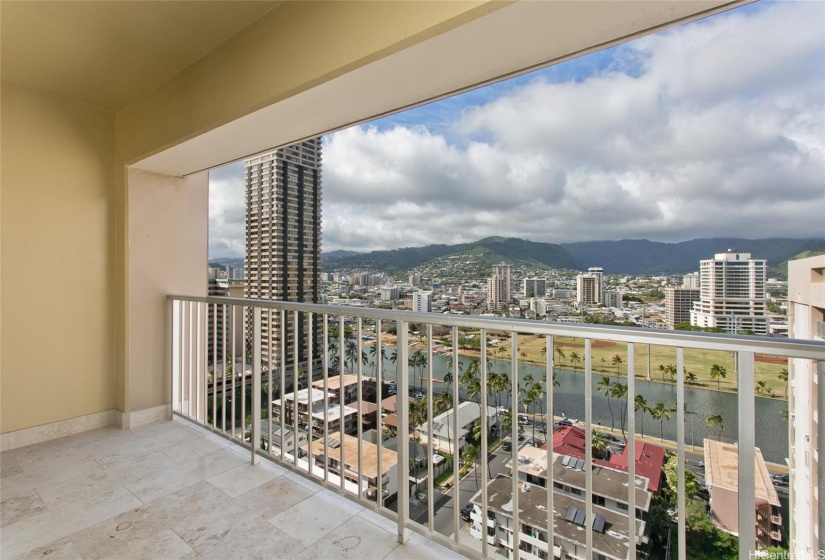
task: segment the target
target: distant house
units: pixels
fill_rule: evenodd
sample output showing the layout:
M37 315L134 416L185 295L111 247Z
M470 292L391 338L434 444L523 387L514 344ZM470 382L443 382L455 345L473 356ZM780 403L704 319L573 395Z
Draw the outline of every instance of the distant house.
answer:
M272 446L273 453L279 455L282 444L285 453L292 454L295 448L295 430L293 426L287 425L283 426L279 423L275 423L271 424ZM269 445L270 425L267 420L262 420L260 427L261 436L264 442L264 449ZM305 446L309 440L309 436L307 432L302 429L297 430L299 448Z
M427 422L416 427L416 429L420 435L420 441L424 444L431 443L440 450L447 453L454 454L461 451L464 446L466 437L470 432L474 423L481 418L480 405L473 402L467 401L460 404L457 411L458 429L457 433L453 428L453 416L455 409L451 409L434 418L432 424L432 434L429 433L429 426ZM487 421L490 431L496 427L496 407L487 406Z

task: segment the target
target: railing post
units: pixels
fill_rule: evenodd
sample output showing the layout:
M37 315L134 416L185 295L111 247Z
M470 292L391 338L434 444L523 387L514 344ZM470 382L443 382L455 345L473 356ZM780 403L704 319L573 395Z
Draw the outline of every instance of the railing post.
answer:
M738 368L738 432L739 436L738 471L738 514L739 536L739 560L749 560L756 549L755 528L755 438L754 353L740 351L737 356Z
M259 461L259 457L257 451L260 447L261 391L261 308L256 306L252 308L252 370L251 421L251 464L256 465Z
M397 382L397 388L398 443L397 450L398 486L398 509L397 520L398 542L402 544L406 543L410 536L406 524L409 517L409 407L409 371L408 356L409 352L408 341L408 321L396 321L397 331L396 365L398 369Z

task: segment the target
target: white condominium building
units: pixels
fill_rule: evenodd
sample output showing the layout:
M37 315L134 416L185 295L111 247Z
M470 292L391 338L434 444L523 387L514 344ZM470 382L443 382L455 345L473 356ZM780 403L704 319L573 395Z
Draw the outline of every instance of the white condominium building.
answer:
M492 277L488 279L488 294L487 298L489 311L498 311L507 308L512 299L512 269L511 265L502 263L493 266L493 273Z
M257 299L320 303L321 299L319 277L321 269L321 139L313 139L249 159L245 161L246 223L245 297ZM306 314L300 313L297 325L290 319L286 329L287 367L291 366L296 359L306 367L311 332L314 348L318 348L320 327L316 320L309 326ZM261 329L262 355L269 357L269 341L272 341L273 362L280 365L281 333L280 314L263 313ZM313 370L320 365L320 353L314 351Z
M429 312L432 310L431 305L432 305L431 298L432 293L427 291L417 290L412 297L412 312Z
M825 430L820 429L818 404L825 399L824 365L817 372L817 363L811 360L791 359L789 363L788 392L790 491L789 495L790 519L789 537L792 551L797 554L797 558L816 558L819 551L825 550L825 536L822 532L822 490L825 486L825 470L819 455L825 447ZM789 334L790 338L825 341L825 255L788 262L788 274Z
M732 334L750 331L758 335L766 335L770 332L765 295L765 288L767 261L763 259L753 259L749 253L730 250L716 254L713 259L700 261L700 300L694 303L690 316L691 325L703 327L720 328Z

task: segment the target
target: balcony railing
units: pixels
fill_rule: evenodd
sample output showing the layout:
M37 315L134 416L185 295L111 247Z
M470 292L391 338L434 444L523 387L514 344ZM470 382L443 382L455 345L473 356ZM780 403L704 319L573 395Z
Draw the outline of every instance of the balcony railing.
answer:
M564 351L561 336L582 339L581 373L584 388L575 397L583 401L584 465L593 465L593 384L594 372L593 346L608 343L622 345L613 366L625 365L626 402L635 403L641 348L664 347L675 356L675 438L669 443L677 457L676 558L689 558L686 536L686 454L697 442L686 443L686 425L693 432L686 400L685 351L704 350L734 356L738 387L735 397L738 434L738 497L739 557L745 559L756 546L756 466L755 358L759 355L825 361L825 344L819 342L620 327L417 313L376 309L212 297L169 296L172 358L170 369L174 413L248 447L253 464L263 456L352 499L395 522L400 542L405 542L411 530L471 557L493 557L496 539L473 539L462 528L458 512L467 501L455 471L449 490L436 489L437 452L454 455L453 468L458 471L460 449L467 450L468 433L455 412L458 405L469 400L477 405L480 434L500 433L506 418L505 409L528 413L522 391L524 353L520 353L519 338L542 342L542 371L547 381L539 394L531 395L533 422L547 415L546 436L552 442L552 421L565 414L554 407L554 382ZM542 543L504 543L512 558L520 558L520 544L529 544L543 558L549 542L555 551L584 550L585 557L634 558L645 556L643 522L626 513L614 532L626 524L623 549L612 550L604 543L611 530L593 531L600 508L594 513L594 469L584 466L584 497L558 496L559 505L579 498L584 518L575 543L562 507L554 507L554 490L538 508L549 513L539 521L518 507L530 488L514 472L508 485L509 502L497 510L488 491L493 473L487 459L472 464L479 481L477 503L483 520L503 515L511 528L530 523L547 538ZM320 391L326 400L333 395L330 384L355 379L355 402L324 408L321 428L299 425L301 392ZM477 376L471 380L462 369L459 342L470 330L478 337ZM636 461L626 461L625 511L637 512ZM627 406L626 456L634 458L637 443L635 406ZM509 349L506 372L492 376L490 342ZM510 422L503 439L511 442L509 460L518 466L520 422ZM341 421L333 432L330 425L348 406L359 412L350 435ZM551 443L546 451L546 489L553 489L555 457ZM396 395L397 423L382 413L382 400ZM376 403L375 426L365 426L361 402ZM449 403L443 425L436 417L435 397ZM395 450L388 449L383 433L397 424ZM481 436L479 458L490 458L490 441ZM410 325L417 325L419 350L411 352ZM426 483L411 473L426 461ZM491 397L505 394L505 407L492 407ZM389 356L386 334L394 330L394 352ZM410 413L410 402L426 402L424 409ZM381 493L369 485L380 475L384 489ZM441 332L448 344L438 345L433 332ZM261 433L261 419L266 419L267 433ZM420 392L425 399L413 401L412 395ZM340 465L345 465L346 477L339 477ZM371 440L365 428L375 427ZM277 417L272 402L280 401Z

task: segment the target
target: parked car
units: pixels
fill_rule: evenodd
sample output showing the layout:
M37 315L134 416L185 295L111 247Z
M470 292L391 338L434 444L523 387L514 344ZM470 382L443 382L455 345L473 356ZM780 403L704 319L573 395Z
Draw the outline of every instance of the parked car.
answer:
M547 434L547 430L546 426L543 426L539 428L538 432L542 434Z
M789 474L777 474L775 475L771 475L771 478L774 484L780 486L787 486L789 483Z
M462 507L460 511L460 516L462 520L467 521L471 520L470 516L474 508L472 504L469 503Z
M557 422L557 425L560 426L572 426L573 424L571 420L565 418Z
M525 415L518 415L518 423L521 425L527 425L529 422L529 418Z
M508 452L511 451L512 447L512 443L509 441L504 441L503 443L502 441L501 447L503 450Z
M411 396L416 399L421 399L424 397L424 393L418 390L415 390L415 391L411 393Z
M397 389L395 385L389 385L387 389L387 393L389 396L393 396L396 395L397 391Z

